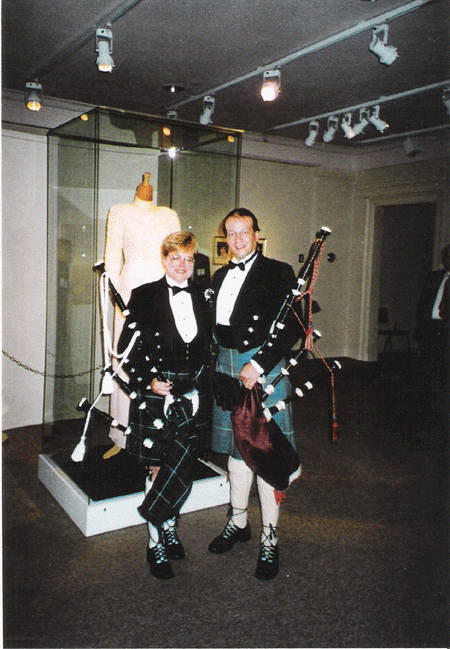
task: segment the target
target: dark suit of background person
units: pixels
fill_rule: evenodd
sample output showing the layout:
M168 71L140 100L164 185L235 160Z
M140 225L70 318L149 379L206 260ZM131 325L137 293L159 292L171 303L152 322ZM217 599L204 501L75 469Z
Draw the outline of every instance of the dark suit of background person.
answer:
M140 335L129 356L129 362L124 365L129 377L129 387L136 392L137 398L131 399L129 424L131 432L127 437L127 451L147 465L160 468L153 471L153 482L147 481L147 496L137 511L148 521L150 538L147 555L151 573L158 578L167 579L174 576L169 559L182 559L185 553L176 533L176 519L192 485L192 471L195 460L204 450L205 441L210 432L205 430L209 418L206 391L208 375L210 340L210 307L205 297L204 289L190 279L194 266L195 238L189 233L172 233L162 243L162 261L167 274L157 281L133 289L128 306L130 313L126 320L119 343L119 351L123 352L135 331L140 331ZM198 390L199 406L195 413L195 394ZM175 403L169 404L173 397L179 397ZM166 423L162 429L159 422ZM140 407L144 400L145 408ZM166 418L164 408L168 409Z
M269 384L285 364L284 357L301 335L302 330L294 314L290 313L289 322L274 345L260 349L263 344L287 294L296 284L294 272L288 264L265 257L256 250L259 229L257 221L252 213L244 208L231 211L225 219L223 230L234 262L244 262L245 270L228 266L220 268L214 275L213 287L216 304L215 315L216 319L215 336L219 344L216 371L241 381L245 387L251 389L259 375L264 374ZM231 549L237 541L249 541L251 533L247 518L247 506L254 472L243 461L235 443L230 416L231 406L221 408L216 402L213 414L212 451L227 454L231 496L231 515L223 532L210 543L209 550L216 554L221 554ZM273 488L258 475L257 484L261 508L262 526L261 543L255 576L260 579L270 579L276 576L278 569L277 529L279 508ZM290 405L274 417L283 432L296 449L291 410ZM264 404L269 406L291 393L289 381L285 377L278 385L275 393ZM222 309L231 294L238 292L228 321ZM240 230L246 231L246 241L242 241Z
M441 270L430 272L426 277L417 307L415 337L418 343L419 352L418 361L418 392L417 396L419 424L421 430L425 433L421 442L426 450L438 455L442 453L443 445L447 444L448 433L446 424L448 420L446 386L448 389L448 323L439 312L439 306L443 303L444 289L450 280L450 243L442 251L442 262L445 267Z

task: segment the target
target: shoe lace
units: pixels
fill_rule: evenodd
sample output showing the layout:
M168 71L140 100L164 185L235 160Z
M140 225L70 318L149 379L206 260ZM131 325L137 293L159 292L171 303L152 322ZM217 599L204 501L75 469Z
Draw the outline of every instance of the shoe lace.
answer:
M164 545L160 542L158 542L156 546L154 546L153 550L155 555L156 563L164 563L168 561L166 556L165 551Z
M237 529L237 526L236 526L230 521L229 520L222 534L223 539L227 539L233 535Z
M270 524L267 526L263 526L262 535L263 537L261 543L260 552L260 556L261 560L268 562L273 562L275 557L275 553L277 534L277 529ZM269 529L269 533L266 532L266 529Z
M166 545L180 545L180 542L177 535L175 527L176 526L170 525L166 528L165 527L163 531L164 535L164 538Z

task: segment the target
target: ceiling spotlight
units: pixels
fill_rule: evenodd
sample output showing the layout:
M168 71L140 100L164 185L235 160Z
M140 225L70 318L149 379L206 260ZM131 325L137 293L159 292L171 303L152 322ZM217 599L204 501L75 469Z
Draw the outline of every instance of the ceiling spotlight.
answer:
M314 120L309 123L309 134L305 141L305 145L309 147L311 147L314 143L318 133L319 126L319 122Z
M215 101L214 97L208 95L203 98L203 111L201 115L199 120L200 124L207 125L211 122L211 117L214 111L215 105Z
M450 86L444 88L443 95L443 101L444 105L446 108L449 115L450 115Z
M41 103L42 85L36 82L29 82L25 84L25 90L26 94L25 99L25 103L27 108L32 111L39 111L41 107Z
M336 130L337 130L339 121L337 117L333 116L332 116L328 118L327 125L327 129L325 133L324 132L323 141L326 142L331 142L334 137Z
M369 123L368 116L369 118L370 113L368 109L363 107L360 111L359 118L359 122L353 126L353 131L355 135L357 135L362 134L365 128Z
M281 75L280 70L270 70L263 72L263 83L260 90L261 96L264 101L269 102L275 100L278 96L280 91Z
M380 105L376 105L374 109L372 115L368 116L369 121L375 126L378 131L383 132L387 127L388 129L388 125L386 122L379 118L379 115Z
M178 115L177 111L173 109L167 112L167 118L173 119L177 119Z
M112 53L112 32L108 29L100 28L96 30L96 50L98 53L98 57L96 61L99 71L104 72L111 72L114 66L114 62L111 55Z
M372 29L372 40L369 46L369 50L379 57L380 62L387 65L391 65L398 56L397 52L397 48L387 45L388 25L384 23ZM376 35L383 32L383 36L382 40Z
M353 129L351 125L352 118L352 114L349 112L344 115L341 126L344 131L345 135L347 139L352 139L356 134Z
M409 136L408 136L404 142L403 144L404 150L406 155L411 157L415 156L420 153L420 150L418 146L414 140Z

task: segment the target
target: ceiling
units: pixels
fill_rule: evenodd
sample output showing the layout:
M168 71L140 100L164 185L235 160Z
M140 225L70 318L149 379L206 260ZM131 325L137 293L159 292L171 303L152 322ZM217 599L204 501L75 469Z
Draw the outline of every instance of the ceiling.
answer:
M25 81L37 81L43 85L43 109L46 96L162 116L175 107L179 119L198 122L205 94L216 99L212 125L304 140L309 133L309 121L319 115L319 143L330 114L341 115L352 106L353 123L358 121L360 106L380 104L380 117L390 125L382 134L370 123L361 135L349 140L340 127L331 144L356 147L376 139L448 127L449 116L441 98L449 79L449 0L76 0L2 0L3 89L24 91ZM96 66L95 29L108 27L113 33L113 55L115 66L110 74L99 72ZM398 58L390 65L383 64L368 48L374 27L382 23L389 24L388 44L397 48ZM263 71L275 67L281 71L281 93L273 103L263 102L259 94ZM173 94L169 89L172 85L180 88Z

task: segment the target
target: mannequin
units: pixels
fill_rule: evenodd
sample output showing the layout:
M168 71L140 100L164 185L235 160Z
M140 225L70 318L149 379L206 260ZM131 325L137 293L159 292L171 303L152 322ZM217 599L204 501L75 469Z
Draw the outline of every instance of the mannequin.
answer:
M150 183L150 173L144 173L142 181L137 188L134 200L131 204L119 204L111 207L107 218L105 251L104 256L105 268L112 282L127 305L133 289L140 285L160 279L164 274L160 253L161 244L164 238L173 232L181 230L177 213L168 207L158 207L153 204L153 189ZM111 397L111 416L124 426L128 425L129 398L117 387ZM110 438L115 444L103 457L109 457L125 447L126 438L121 431L113 427L110 431ZM117 307L114 316L114 328L113 343L115 351L125 319ZM126 374L121 374L122 378L126 379ZM114 361L113 366L118 365Z

